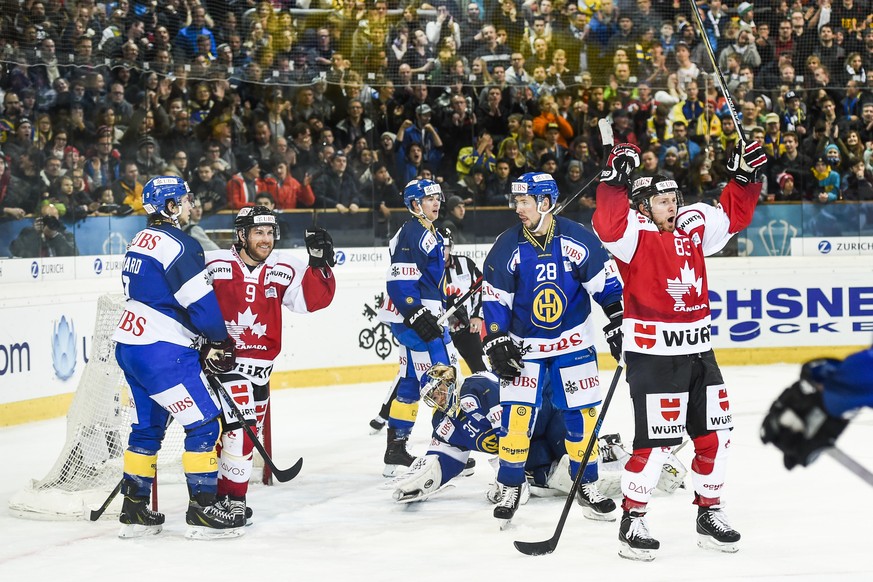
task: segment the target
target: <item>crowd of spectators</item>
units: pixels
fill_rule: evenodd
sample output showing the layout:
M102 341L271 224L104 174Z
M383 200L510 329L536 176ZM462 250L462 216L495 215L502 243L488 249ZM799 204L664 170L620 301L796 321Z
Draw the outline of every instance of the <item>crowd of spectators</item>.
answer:
M762 143L769 157L762 202L803 201L826 205L838 200L873 200L873 15L867 0L759 0L754 3L712 0L697 3L716 61L739 108L741 128L737 128L711 75L713 68L689 2L677 0L409 0L115 0L0 0L0 215L4 221L40 215L44 206L55 208L62 223L99 215L142 213L141 184L156 174L185 177L205 214L238 209L266 193L277 209L322 207L343 213L372 212L381 223L401 204L401 186L416 175L441 181L450 199L448 221L462 223L465 206L506 206L511 179L529 170L552 172L568 198L596 175L601 159L597 119L609 117L619 140L635 143L643 150L642 174L672 174L689 200L714 201L728 176L725 163L741 132ZM583 223L593 210L593 190L574 206Z

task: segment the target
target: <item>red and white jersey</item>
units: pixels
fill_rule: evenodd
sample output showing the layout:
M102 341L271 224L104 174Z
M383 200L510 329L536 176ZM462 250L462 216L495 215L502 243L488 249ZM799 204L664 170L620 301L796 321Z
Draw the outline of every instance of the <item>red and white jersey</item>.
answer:
M674 355L699 353L711 350L708 286L704 257L720 251L732 236L749 225L761 190L761 185L753 183L745 187L731 180L722 193L720 206L715 207L700 203L679 208L675 232L661 232L649 218L631 209L625 188L601 183L597 189L597 205L592 224L604 245L613 255L624 283L623 348L628 351L659 355Z
M269 380L273 362L281 350L283 306L296 313L310 313L327 307L334 297L336 284L331 268L313 269L299 259L284 254L280 259L275 252L252 270L240 258L235 248L206 252L206 269L217 298L229 335L234 338L236 345L236 365L234 371L248 377L254 384L263 385Z

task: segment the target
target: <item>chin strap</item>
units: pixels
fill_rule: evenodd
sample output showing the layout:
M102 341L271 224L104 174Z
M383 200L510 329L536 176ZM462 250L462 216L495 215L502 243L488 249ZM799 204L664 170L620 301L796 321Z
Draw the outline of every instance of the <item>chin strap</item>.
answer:
M544 211L540 210L540 209L545 201L545 198L542 198L538 204L537 208L540 218L535 228L529 231L533 234L537 233L540 229L546 216L552 213L557 206L554 206L548 210Z

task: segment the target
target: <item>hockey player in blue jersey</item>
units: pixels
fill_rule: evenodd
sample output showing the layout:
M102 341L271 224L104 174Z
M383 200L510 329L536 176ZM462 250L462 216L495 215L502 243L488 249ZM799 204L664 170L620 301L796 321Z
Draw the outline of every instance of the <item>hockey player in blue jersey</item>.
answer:
M414 179L407 184L403 194L406 207L413 216L402 226L389 243L390 265L387 277L387 301L380 313L380 319L390 323L393 334L400 344L400 369L395 381L397 396L391 404L389 417L383 475L387 477L394 476L399 467L408 467L415 459L407 452L406 445L417 415L419 399L419 381L422 374L435 363L457 365L458 356L453 346L447 327L439 322L445 299L443 291L445 272L444 241L432 223L438 217L443 195L440 185L428 179Z
M579 467L588 442L593 435L601 394L591 313L592 300L600 305L610 321L604 330L612 355L618 360L621 356L622 287L598 238L575 221L552 215L559 194L556 182L549 174L533 172L524 174L511 184L512 200L520 223L501 234L486 257L484 268L483 304L486 326L485 350L494 373L501 378L502 430L499 447L501 500L493 514L505 527L518 507L531 434L547 383L551 385L554 408L562 412L566 426L566 445L572 475L584 470L577 500L587 518L614 521L614 502L598 493L596 454L585 467Z
M499 395L499 381L495 375L486 371L467 377L459 391L454 366L434 365L421 377L421 399L434 409L432 441L427 454L417 459L406 473L392 482L395 500L405 503L426 499L464 471L472 451L497 454L502 411ZM550 400L544 400L532 434L530 452L525 464L525 472L533 487L548 488L554 468L565 454L564 440L566 431L562 415L554 412ZM494 503L499 501L500 488L492 488L487 497ZM527 481L523 486L520 503L524 503L528 495Z
M784 465L790 470L797 465L807 466L815 460L821 452L833 446L853 415L862 407L873 407L873 381L870 374L873 369L873 347L851 355L844 360L826 358L810 361L803 365L799 380L781 394L773 404L765 418L761 430L761 437L764 443L772 443L784 453Z
M208 373L230 372L234 363L234 342L229 336L215 295L206 277L204 254L200 244L179 228L179 219L185 220L191 208L191 195L187 184L178 177L162 176L151 179L142 190L143 207L148 214L148 225L133 238L124 259L121 281L128 300L112 339L117 342L116 358L129 384L133 403L132 428L124 456L123 495L120 537L125 538L160 533L165 516L148 508L151 485L155 476L157 458L170 416L186 430L182 463L190 496L186 519L189 526L186 537L200 539L241 536L245 519L229 513L216 503L217 471L216 443L221 432L218 400L208 387L201 363ZM199 353L195 346L204 337L205 343Z

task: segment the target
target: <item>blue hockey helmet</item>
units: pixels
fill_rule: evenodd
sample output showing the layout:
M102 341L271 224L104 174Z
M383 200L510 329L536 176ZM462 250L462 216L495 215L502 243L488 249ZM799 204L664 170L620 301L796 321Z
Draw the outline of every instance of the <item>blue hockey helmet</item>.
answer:
M528 195L537 199L538 204L546 197L550 198L551 206L555 205L559 196L559 192L557 184L551 174L540 172L528 172L518 177L511 185L511 193L513 197L517 195Z
M423 197L435 195L438 196L440 201L444 201L444 196L440 185L432 180L426 179L412 179L405 187L403 193L404 202L407 208L412 210L412 201L417 200L420 206Z
M425 404L443 412L449 416L453 417L457 414L460 404L456 370L453 366L442 364L435 364L422 375L420 382L420 395Z
M143 187L142 196L143 207L148 215L162 213L166 214L167 201L173 200L177 206L180 206L184 197L191 195L191 191L186 182L182 178L174 176L158 176L149 180Z

